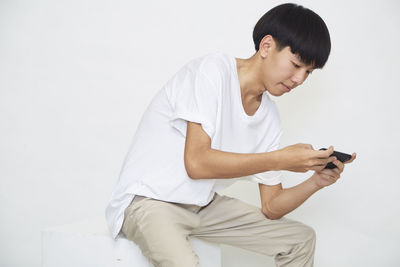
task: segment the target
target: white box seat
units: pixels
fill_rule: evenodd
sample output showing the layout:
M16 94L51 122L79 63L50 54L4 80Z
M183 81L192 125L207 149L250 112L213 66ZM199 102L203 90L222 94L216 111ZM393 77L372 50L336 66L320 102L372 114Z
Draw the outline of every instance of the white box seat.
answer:
M117 266L122 267L154 267L142 254L138 246L133 242L124 238L120 238L116 240L112 238L109 232L104 218L96 218L77 223L50 228L42 231L42 267L86 267L90 266L103 267ZM200 259L200 265L203 267L221 267L221 250L219 245L210 243L194 238L190 237L189 240Z

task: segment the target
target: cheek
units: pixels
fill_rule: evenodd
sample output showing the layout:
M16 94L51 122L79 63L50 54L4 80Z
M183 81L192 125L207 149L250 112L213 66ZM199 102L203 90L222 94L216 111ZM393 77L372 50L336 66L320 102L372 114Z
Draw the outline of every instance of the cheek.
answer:
M273 66L274 66L271 70L271 77L274 81L279 82L283 82L281 81L286 80L290 77L291 73L291 66L287 63L290 63L290 61L286 60L277 60Z
M288 75L287 71L284 70L286 69L282 69L276 68L273 72L271 76L270 82L274 84L279 84L283 82L284 82L289 79L290 75Z
M287 64L281 64L276 67L277 74L281 79L286 79L290 77L291 75L291 66Z

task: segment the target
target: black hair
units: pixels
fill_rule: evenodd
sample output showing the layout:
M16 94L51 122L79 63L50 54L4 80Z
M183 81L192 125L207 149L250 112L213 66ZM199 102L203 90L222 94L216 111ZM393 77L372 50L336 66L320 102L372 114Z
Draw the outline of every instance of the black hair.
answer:
M325 64L330 54L331 44L329 32L325 23L319 15L303 6L290 3L286 3L275 7L264 14L254 27L253 36L256 51L259 51L259 45L264 36L271 35L276 42L279 50L289 46L292 53L299 55L301 61L307 65L312 65L316 68L322 68Z

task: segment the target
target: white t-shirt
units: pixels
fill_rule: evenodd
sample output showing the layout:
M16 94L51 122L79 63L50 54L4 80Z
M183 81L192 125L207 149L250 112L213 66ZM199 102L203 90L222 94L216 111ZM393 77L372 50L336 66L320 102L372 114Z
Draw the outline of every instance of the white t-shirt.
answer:
M184 166L184 152L187 121L201 123L203 129L211 137L211 148L227 152L246 153L260 153L272 151L278 149L281 133L279 114L276 105L269 97L267 93L263 93L261 103L256 113L252 116L248 116L243 108L235 58L219 52L214 52L191 61L175 74L154 97L142 117L123 165L118 182L112 193L109 203L106 209L106 219L113 237L118 237L124 218L124 211L135 195L141 195L165 201L205 206L210 202L215 192L227 187L239 179L245 179L268 185L275 185L281 183L281 176L280 172L271 171L238 178L226 179L202 179L194 180L189 177Z

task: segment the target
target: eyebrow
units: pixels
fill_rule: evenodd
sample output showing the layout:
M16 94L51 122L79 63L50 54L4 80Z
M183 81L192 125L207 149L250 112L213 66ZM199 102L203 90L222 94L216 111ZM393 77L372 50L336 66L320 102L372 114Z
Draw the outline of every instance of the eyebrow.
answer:
M300 55L296 54L295 56L296 58L301 64L306 65L301 59ZM312 67L308 69L309 71L313 71L317 68Z

